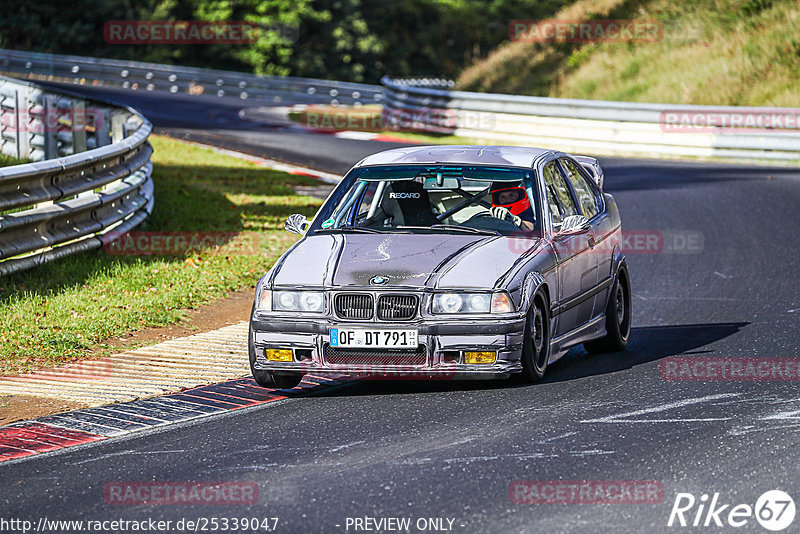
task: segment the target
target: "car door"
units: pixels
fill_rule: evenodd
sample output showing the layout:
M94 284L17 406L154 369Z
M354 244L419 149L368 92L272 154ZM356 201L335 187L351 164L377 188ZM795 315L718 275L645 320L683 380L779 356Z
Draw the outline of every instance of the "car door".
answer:
M597 278L597 265L589 244L590 232L577 233L564 235L559 233L563 222L567 217L580 214L571 190L554 160L544 165L542 173L549 214L552 240L556 258L559 285L558 298L555 308L558 319L555 329L555 337L566 333L589 320L592 312L593 302L587 304L582 298L595 287Z
M607 283L611 273L611 267L613 247L609 247L606 240L613 230L612 223L605 209L601 191L581 167L570 158L559 158L559 164L567 179L568 183L571 187L580 213L586 217L591 225L591 235L594 243L592 255L597 265L596 284L600 285L602 288L591 301L594 305L590 314L592 318L604 313L608 288ZM586 301L587 306L590 301Z

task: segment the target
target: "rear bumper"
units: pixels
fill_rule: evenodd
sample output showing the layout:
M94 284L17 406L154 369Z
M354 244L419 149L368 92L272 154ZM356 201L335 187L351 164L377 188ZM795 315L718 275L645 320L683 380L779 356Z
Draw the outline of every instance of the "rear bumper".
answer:
M352 377L377 376L401 379L481 379L504 378L522 369L520 361L525 317L514 317L488 321L471 320L429 321L422 320L414 323L392 324L379 324L383 328L418 328L420 344L425 346L424 364L388 364L379 356L375 362L333 363L327 361L326 353L330 327L375 328L377 323L342 323L325 319L292 321L253 317L250 326L250 344L254 357L253 367L258 370L354 376ZM463 351L494 351L498 354L493 364L463 364ZM266 360L263 350L268 349L293 349L294 362L275 362ZM386 350L386 356L396 356L399 352Z

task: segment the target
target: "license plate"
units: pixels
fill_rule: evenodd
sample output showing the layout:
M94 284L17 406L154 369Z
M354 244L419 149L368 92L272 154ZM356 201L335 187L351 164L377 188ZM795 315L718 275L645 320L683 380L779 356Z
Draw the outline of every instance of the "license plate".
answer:
M389 330L377 329L352 329L332 328L330 331L330 346L334 347L349 348L418 348L418 331L415 329L393 329Z

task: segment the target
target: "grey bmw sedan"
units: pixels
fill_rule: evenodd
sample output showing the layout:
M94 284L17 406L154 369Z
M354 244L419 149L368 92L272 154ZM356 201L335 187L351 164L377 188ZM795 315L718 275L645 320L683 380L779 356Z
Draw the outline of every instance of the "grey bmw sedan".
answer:
M535 148L496 146L421 146L384 151L363 159L347 173L310 222L302 215L290 215L285 228L302 236L258 282L250 324L249 357L254 380L263 387L295 387L305 373L406 378L517 378L526 382L542 379L549 365L581 342L589 352L624 351L631 331L631 296L629 272L621 248L621 220L613 197L603 192L603 170L594 158Z

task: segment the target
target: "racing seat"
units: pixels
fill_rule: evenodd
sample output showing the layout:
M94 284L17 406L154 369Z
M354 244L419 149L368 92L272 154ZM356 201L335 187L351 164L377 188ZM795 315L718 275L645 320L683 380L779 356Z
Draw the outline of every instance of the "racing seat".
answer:
M414 181L398 181L390 184L383 201L385 211L394 216L394 225L419 226L429 226L439 223L432 212L429 195L420 182ZM402 198L391 198L390 193L408 194Z

